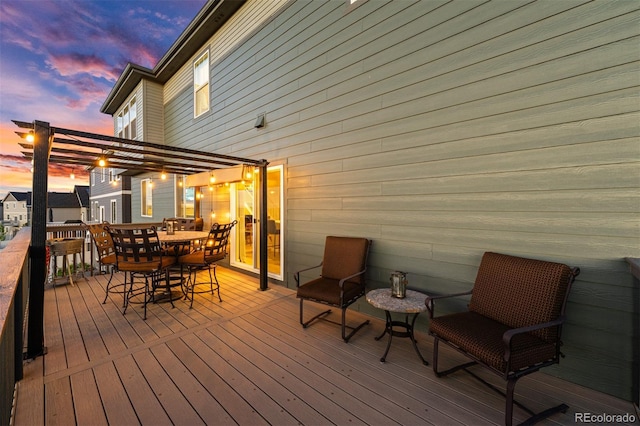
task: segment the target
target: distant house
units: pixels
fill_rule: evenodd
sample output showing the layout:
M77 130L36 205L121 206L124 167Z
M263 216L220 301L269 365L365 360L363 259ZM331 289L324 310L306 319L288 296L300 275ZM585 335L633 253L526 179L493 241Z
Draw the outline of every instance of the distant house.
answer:
M70 220L76 221L82 219L81 214L81 207L79 199L75 192L64 193L58 192L48 192L48 216L47 218L48 222L64 222Z
M86 222L91 221L90 208L90 186L86 186L76 185L74 188L74 192L77 196L80 204L81 212L81 221Z
M389 273L407 270L411 287L433 295L471 289L483 252L493 251L566 263L583 269L568 301L565 350L567 358L555 372L562 377L630 400L640 363L636 349L638 312L637 291L624 258L640 256L638 150L640 106L638 87L640 16L636 2L614 1L469 2L404 1L210 0L153 69L128 64L100 109L113 117L115 135L169 146L267 160L267 215L276 223L278 248L269 251L269 277L294 289L294 272L320 261L326 235L364 236L374 240L367 273L370 288L389 286ZM254 274L258 269L258 174L224 175L219 168L196 176L175 176L162 180L158 173L135 175L127 188L133 221L158 221L167 216L200 215L206 223L238 220L231 234L229 264ZM92 175L92 202L117 200L124 188L93 192L112 178L111 175ZM363 299L352 307L372 314L373 310Z
M131 177L118 175L116 169L105 167L93 169L90 174L90 193L88 213L90 220L94 222L127 223L131 223Z
M2 201L3 203L3 225L8 226L20 227L30 223L31 215L31 192L20 192L12 191L7 194Z

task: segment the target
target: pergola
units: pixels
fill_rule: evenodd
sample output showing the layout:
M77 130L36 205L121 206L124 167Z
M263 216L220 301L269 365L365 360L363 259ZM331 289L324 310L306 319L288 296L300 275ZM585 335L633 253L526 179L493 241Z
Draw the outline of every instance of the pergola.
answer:
M237 166L259 167L260 255L259 263L260 275L260 290L268 290L267 225L267 160L257 160L176 147L68 129L51 127L48 122L38 121L28 122L12 120L23 131L15 132L28 142L20 143L24 156L32 160L33 167L30 263L28 337L26 358L34 358L44 354L44 286L46 278L46 268L42 267L46 261L46 239L48 172L48 163L59 163L91 169L100 166L100 160L108 158L109 167L119 169L121 174L134 176L141 173L156 172L187 175Z

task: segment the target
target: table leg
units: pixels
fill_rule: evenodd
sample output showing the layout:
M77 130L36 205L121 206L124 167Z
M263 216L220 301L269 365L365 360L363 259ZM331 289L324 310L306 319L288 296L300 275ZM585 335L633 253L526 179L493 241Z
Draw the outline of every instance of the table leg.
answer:
M414 336L414 326L419 313L414 313L411 322L409 322L409 315L406 315L404 321L393 321L389 311L385 311L386 319L385 329L381 335L375 338L375 340L380 340L385 334L389 334L386 350L380 360L383 364L386 360L386 357L390 349L392 338L393 336L410 338L414 349L424 365L428 365L428 363L421 354ZM404 329L403 331L394 330L394 327L400 327Z
M389 311L385 311L386 317L385 329L381 335L375 338L375 340L380 340L388 332L389 336L386 349L383 355L380 359L380 362L384 363L390 348L393 335L394 335L393 326L394 325Z
M414 334L414 326L419 313L415 313L409 330L409 336L412 342L414 349L424 365L428 365L429 364L424 358L421 354L417 345Z

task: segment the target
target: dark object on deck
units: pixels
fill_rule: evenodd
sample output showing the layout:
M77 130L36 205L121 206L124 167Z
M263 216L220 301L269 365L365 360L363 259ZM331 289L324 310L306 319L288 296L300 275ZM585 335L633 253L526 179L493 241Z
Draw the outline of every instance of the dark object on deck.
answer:
M487 252L483 257L472 291L455 295L428 297L426 302L430 318L429 332L434 338L433 367L435 373L440 377L462 369L479 378L467 368L479 364L507 380L507 395L482 379L479 379L494 390L506 396L505 425L511 425L514 403L533 416L524 423L532 424L557 412L565 412L569 406L562 404L538 414L534 413L514 400L514 389L518 379L539 369L559 362L560 356L564 356L560 351L562 325L565 321L565 306L572 282L579 273L579 268L571 268L563 264L517 257L502 254ZM438 344L440 340L472 359L473 361L438 373ZM435 317L434 312L434 302L441 299L472 294L468 311Z
M364 238L341 237L327 236L325 245L323 262L316 266L298 271L294 275L297 287L297 296L300 300L300 322L304 328L317 319L326 319L325 317L331 310L324 311L305 322L303 318L303 301L307 300L340 308L342 312L342 320L339 324L342 328L342 338L346 343L364 325L369 324L368 320L355 327L347 326L345 321L346 309L359 298L365 294L365 277L366 265L371 241ZM322 265L321 276L304 284L300 285L300 273L306 271L320 267ZM350 334L346 336L345 327L352 330Z

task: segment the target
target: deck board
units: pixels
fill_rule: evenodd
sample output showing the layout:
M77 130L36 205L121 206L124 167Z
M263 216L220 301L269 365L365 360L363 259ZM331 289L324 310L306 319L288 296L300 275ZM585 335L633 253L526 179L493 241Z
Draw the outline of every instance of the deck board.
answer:
M191 310L187 299L149 305L145 322L141 305L132 305L122 316L122 295L112 294L102 303L109 274L75 280L76 286L47 286L45 293L45 338L48 354L25 364L25 377L18 385L14 425L61 424L242 424L352 424L503 424L504 399L462 372L436 379L431 368L421 363L408 339L395 338L385 364L379 361L388 339L374 340L383 331L384 321L355 312L347 313L350 323L370 318L371 323L345 344L337 326L321 321L303 330L298 321L299 304L292 290L272 285L268 291L259 291L258 279L218 266L217 274L222 286L222 302L209 293L197 294ZM563 401L571 405L569 411L541 423L546 425L573 424L575 412L622 414L634 412L631 403L540 373L519 380L516 397L537 410ZM418 345L425 359L431 360L432 339L421 330L417 332ZM463 358L450 348L442 348L442 364L454 363ZM504 382L498 377L479 369L480 376L504 389ZM306 302L305 311L308 316L324 307ZM515 407L514 422L525 420L525 412ZM113 280L123 282L124 275L115 273Z

